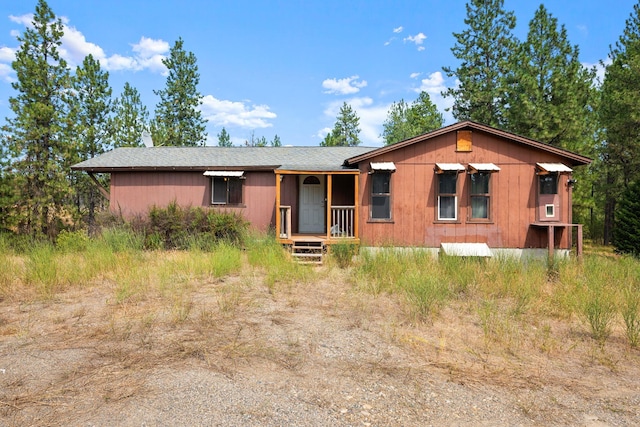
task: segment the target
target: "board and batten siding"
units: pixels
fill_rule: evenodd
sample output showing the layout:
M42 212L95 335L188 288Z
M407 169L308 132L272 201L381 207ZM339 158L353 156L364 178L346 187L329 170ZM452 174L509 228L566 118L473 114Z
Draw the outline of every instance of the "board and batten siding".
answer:
M115 172L111 173L110 196L110 208L112 212L126 216L142 215L146 214L151 206L164 207L174 201L181 206L196 206L216 208L223 211L239 213L257 229L266 230L275 223L275 176L273 172L246 172L243 188L243 206L213 207L211 203L211 179L205 176L200 172L177 172L155 171L153 172Z
M456 132L447 133L426 141L413 144L383 154L360 164L361 239L364 245L383 245L439 247L441 243L484 243L493 248L543 248L547 246L547 230L529 226L536 221L537 190L536 162L561 162L560 157L479 131L474 131L472 150L468 152L456 151ZM492 174L490 184L490 221L470 220L470 182L467 172L460 173L458 180L458 220L450 222L437 221L437 182L435 170L435 163L459 163L467 167L471 163L495 163L501 170ZM370 221L370 183L369 162L393 162L397 169L391 176L391 222ZM561 174L558 186L560 202L560 222L571 222L570 188L567 184L567 175ZM564 249L569 243L568 232L558 232L556 244Z

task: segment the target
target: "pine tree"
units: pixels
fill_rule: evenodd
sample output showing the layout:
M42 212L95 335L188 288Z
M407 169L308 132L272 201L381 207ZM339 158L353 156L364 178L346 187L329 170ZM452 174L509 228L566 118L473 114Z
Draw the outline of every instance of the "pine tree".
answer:
M220 133L217 135L218 139L218 146L223 147L232 147L233 145L231 141L229 133L228 133L224 127L223 127Z
M456 39L456 45L450 50L461 63L455 70L449 67L443 67L444 72L450 77L456 77L460 83L458 87L448 89L443 95L454 97L453 114L457 120L471 120L495 127L501 127L506 106L505 96L506 86L505 78L509 65L510 55L517 43L511 32L515 26L516 20L514 13L503 10L503 0L471 0L466 6L467 16L464 22L468 27L465 31L453 34Z
M184 52L183 47L183 41L180 37L171 49L169 57L162 61L169 71L165 89L153 92L160 97L160 102L156 105L155 116L150 129L155 145L195 146L204 145L206 138L205 128L206 120L202 118L202 113L198 108L202 101L202 97L197 88L200 78L195 55L191 52Z
M443 125L444 121L442 114L438 112L437 107L432 103L428 94L423 91L419 96L410 106L403 100L392 104L388 113L387 118L383 124L383 131L382 136L386 145L392 144L439 128Z
M115 147L135 147L142 146L141 139L142 132L149 132L149 115L146 106L142 105L140 95L137 89L126 82L122 93L114 102L114 113L110 128L111 128L111 144Z
M274 147L281 147L282 145L280 137L276 134L273 139L271 143L271 146Z
M630 184L623 193L616 209L616 213L614 233L614 244L618 252L627 253L640 258L640 179Z
M599 155L604 163L602 191L605 195L604 218L604 243L609 243L614 232L616 203L622 191L632 182L640 179L640 105L638 101L640 97L640 4L636 4L622 35L609 54L611 62L606 68L605 76L601 91L601 100L599 108L600 125L604 132L604 141L600 147Z
M588 149L593 146L595 89L593 85L595 71L584 68L579 59L579 48L569 43L564 25L559 30L557 20L541 4L530 23L527 39L519 45L512 56L509 77L509 89L507 93L507 105L505 127L514 132L542 142L587 154Z
M68 118L69 108L68 95L70 87L70 74L66 62L60 57L58 49L63 35L63 25L44 0L39 0L31 24L17 40L21 43L12 66L16 73L17 81L11 83L17 94L8 100L14 116L7 119L7 124L2 128L3 134L2 141L5 146L6 173L12 174L18 202L8 209L8 214L21 232L34 236L44 235L54 237L71 212L69 206L71 190L67 174L75 149L68 139L70 124Z
M74 133L78 146L77 158L75 160L81 161L93 158L111 148L109 137L111 133L110 127L113 108L111 98L112 90L109 84L109 76L108 72L101 70L100 64L90 53L83 61L82 66L77 67L75 75L73 79L74 99L73 107L75 127ZM102 206L103 199L95 184L83 173L74 173L75 180L74 189L76 193L76 204L78 209L86 209L89 230L93 231L95 224L95 215L97 208ZM105 182L105 177L101 177Z
M356 146L360 144L359 134L360 130L359 125L359 118L354 110L345 101L339 111L339 112L332 132L326 136L324 141L321 144L321 146Z

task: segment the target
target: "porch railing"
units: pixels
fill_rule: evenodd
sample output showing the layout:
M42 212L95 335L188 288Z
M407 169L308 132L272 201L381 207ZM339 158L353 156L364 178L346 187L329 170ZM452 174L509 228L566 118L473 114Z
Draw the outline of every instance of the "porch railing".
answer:
M355 238L355 206L331 206L331 222L330 233L331 237L336 237Z
M287 239L291 238L291 206L280 206L280 238Z

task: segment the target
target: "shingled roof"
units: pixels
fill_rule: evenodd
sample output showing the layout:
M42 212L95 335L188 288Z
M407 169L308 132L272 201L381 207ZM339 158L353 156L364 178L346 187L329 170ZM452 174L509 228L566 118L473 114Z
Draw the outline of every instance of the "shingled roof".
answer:
M203 171L210 169L225 170L276 170L315 171L339 171L348 168L342 165L347 158L362 155L374 149L370 147L320 147L313 147L138 147L118 148L72 166L72 170L81 170L89 172L109 172L137 170L142 171L165 170L186 171L190 170Z

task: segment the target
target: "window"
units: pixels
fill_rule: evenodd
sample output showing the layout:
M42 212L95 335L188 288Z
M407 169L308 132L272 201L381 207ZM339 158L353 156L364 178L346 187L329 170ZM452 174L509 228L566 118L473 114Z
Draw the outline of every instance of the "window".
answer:
M557 194L558 190L558 174L554 172L555 173L550 173L543 175L539 175L540 194Z
M242 204L242 181L240 177L214 176L212 179L212 199L211 203L215 205L238 205Z
M457 220L457 183L458 171L447 171L442 173L438 174L438 220Z
M390 189L390 182L391 172L376 172L371 175L372 178L371 183L371 206L370 215L371 219L386 220L391 220Z
M469 175L471 184L470 193L470 204L471 210L470 219L489 219L490 209L490 182L491 172L477 172Z

